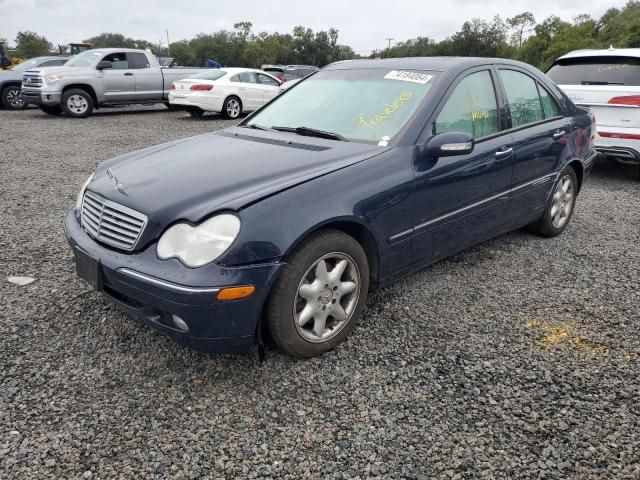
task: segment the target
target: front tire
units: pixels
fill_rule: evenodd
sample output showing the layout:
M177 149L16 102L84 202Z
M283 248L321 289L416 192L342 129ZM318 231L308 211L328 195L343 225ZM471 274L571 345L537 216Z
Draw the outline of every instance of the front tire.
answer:
M21 93L21 87L16 85L12 85L7 87L2 90L1 100L4 107L9 110L23 110L27 108L28 104L23 100Z
M223 116L227 119L231 119L233 120L239 118L242 112L242 102L238 97L232 96L225 100L222 111Z
M369 285L369 268L365 252L357 241L345 233L335 230L327 230L312 235L287 257L282 271L273 288L267 303L267 326L276 345L284 352L297 358L309 358L320 355L333 349L345 339L355 326L365 304Z
M554 185L552 192L544 212L541 218L528 226L529 230L538 235L549 238L560 235L568 225L572 217L578 192L578 184L576 172L571 166L567 166L560 174Z
M75 118L85 118L89 116L93 110L94 106L93 99L89 93L84 90L78 89L71 89L64 92L62 99L62 109L66 114Z

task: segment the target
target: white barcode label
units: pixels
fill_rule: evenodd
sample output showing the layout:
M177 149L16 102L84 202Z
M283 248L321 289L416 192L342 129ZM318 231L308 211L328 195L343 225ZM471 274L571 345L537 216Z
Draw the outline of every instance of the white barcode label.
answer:
M415 83L424 84L428 83L434 76L423 73L408 71L398 71L394 70L386 74L384 78L389 79L404 81Z

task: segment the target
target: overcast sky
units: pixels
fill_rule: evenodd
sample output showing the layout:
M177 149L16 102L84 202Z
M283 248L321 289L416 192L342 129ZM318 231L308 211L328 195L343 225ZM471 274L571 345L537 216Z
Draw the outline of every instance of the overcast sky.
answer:
M233 28L233 24L242 21L252 21L255 31L289 33L296 24L318 30L334 27L340 31L339 42L350 46L361 55L387 46L386 36L401 41L420 36L426 36L440 40L456 32L464 21L475 17L489 19L498 14L505 18L526 11L532 11L539 22L553 13L568 21L581 12L598 18L610 7L622 7L627 0L511 0L507 1L487 0L460 0L440 1L418 0L321 0L313 2L306 0L50 0L0 0L0 38L8 38L12 44L18 30L31 30L44 35L55 44L77 42L103 32L117 32L129 37L145 39L156 43L162 38L166 44L165 30L169 30L171 41L191 38L198 33Z

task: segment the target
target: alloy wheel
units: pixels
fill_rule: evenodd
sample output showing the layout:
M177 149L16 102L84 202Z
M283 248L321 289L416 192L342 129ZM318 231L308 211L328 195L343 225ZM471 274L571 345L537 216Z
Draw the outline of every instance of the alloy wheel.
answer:
M334 252L324 255L319 259L308 269L298 287L297 294L293 309L294 320L297 331L305 340L315 343L325 342L339 333L349 322L357 306L360 293L360 273L354 260L346 254Z
M17 109L24 108L25 102L22 96L21 90L17 89L11 89L7 94L7 100L11 107Z
M575 191L573 179L570 175L565 175L558 183L554 192L550 212L553 226L558 229L563 227L569 219L574 205Z
M230 118L237 118L240 114L240 104L238 100L234 99L230 99L227 103L226 111Z
M67 100L67 105L70 111L80 115L85 114L89 106L87 100L83 96L79 95L71 95Z

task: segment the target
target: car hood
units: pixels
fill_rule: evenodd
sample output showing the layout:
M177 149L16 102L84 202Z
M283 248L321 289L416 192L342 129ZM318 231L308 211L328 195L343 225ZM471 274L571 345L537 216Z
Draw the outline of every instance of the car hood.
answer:
M145 214L149 219L145 241L150 239L148 235L158 235L169 224L177 220L185 220L195 223L212 213L223 210L238 210L265 197L314 178L364 160L388 149L376 145L320 139L279 132L259 131L236 127L229 129L155 146L106 161L99 166L88 189L114 201Z
M57 74L62 75L66 77L91 75L93 74L94 69L90 67L74 67L56 66L51 67L46 67L38 68L38 67L24 71L27 72L34 73L36 72L49 75L52 74Z

